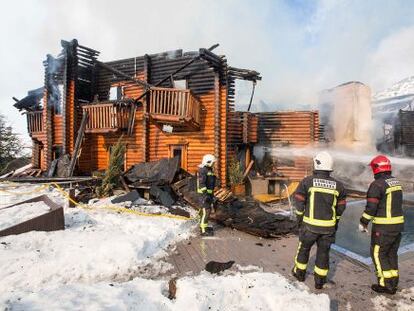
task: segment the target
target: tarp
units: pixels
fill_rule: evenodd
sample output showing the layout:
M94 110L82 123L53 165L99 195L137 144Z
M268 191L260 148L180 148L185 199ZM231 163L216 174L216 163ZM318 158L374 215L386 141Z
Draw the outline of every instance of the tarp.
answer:
M124 175L127 180L132 183L138 183L144 185L168 185L172 183L176 174L179 170L179 157L173 158L164 158L158 161L148 162L137 164L131 167Z

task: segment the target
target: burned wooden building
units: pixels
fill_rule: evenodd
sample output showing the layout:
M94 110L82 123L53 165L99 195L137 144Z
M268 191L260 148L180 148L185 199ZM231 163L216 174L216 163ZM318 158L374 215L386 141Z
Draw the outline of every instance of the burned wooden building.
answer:
M211 153L218 157L217 172L224 184L227 179L227 165L229 158L237 149L248 148L257 141L257 117L249 112L235 112L235 79L249 80L254 83L261 78L259 72L231 67L228 63L226 57L213 53L214 46L209 49L202 48L194 52L185 52L178 50L106 62L99 61L99 52L79 44L76 40L61 42L62 52L56 57L48 55L44 62L45 72L43 87L29 92L28 96L17 102L15 106L23 111L27 117L28 130L33 142L32 165L45 172L50 169L53 160L68 154L72 159L69 175L74 168L77 175L85 175L107 167L111 149L122 134L126 149L124 157L125 169L137 163L177 156L181 158L181 167L194 173L204 154Z

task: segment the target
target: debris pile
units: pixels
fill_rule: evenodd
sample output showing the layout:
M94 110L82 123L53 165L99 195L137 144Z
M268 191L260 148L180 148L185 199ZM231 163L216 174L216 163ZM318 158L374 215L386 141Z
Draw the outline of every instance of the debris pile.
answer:
M138 189L148 192L150 197L156 202L170 208L178 201L183 201L198 210L200 206L198 196L196 192L196 178L183 170L179 166L179 157L169 159L163 159L159 161L139 164L135 165L123 175L129 187ZM215 194L218 200L215 206L215 212L211 214L210 218L225 226L233 228L251 234L262 237L269 238L291 233L296 230L296 222L292 221L287 215L281 214L276 214L265 211L256 201L252 200L242 201L234 197L228 189L223 188L216 190Z

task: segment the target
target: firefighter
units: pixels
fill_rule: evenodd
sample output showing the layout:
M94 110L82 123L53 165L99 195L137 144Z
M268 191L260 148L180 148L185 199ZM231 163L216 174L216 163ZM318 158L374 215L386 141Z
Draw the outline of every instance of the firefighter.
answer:
M305 279L310 250L316 242L317 248L314 271L315 289L322 289L327 280L327 276L329 269L329 255L331 244L335 242L335 236L338 226L338 222L346 207L346 194L343 184L329 175L333 169L333 160L329 153L325 152L320 152L313 158L314 166L314 170L313 175L304 178L300 183L294 195L296 209L296 213L299 227L299 243L295 259L295 264L291 274L302 283Z
M213 235L213 231L211 227L208 227L208 218L209 218L214 200L214 196L213 194L216 183L216 177L214 174L213 166L216 161L215 155L207 154L203 156L202 162L199 166L197 180L197 192L200 196L199 195L200 203L200 212L199 210L200 222L199 224L200 228L200 232L202 236L206 236Z
M398 179L394 178L391 171L391 162L386 156L380 155L372 159L370 163L374 176L374 180L370 185L367 194L367 201L365 210L360 219L359 230L362 232L368 232L368 224L372 219L371 248L371 256L375 267L378 283L371 286L372 290L381 293L395 294L397 290L399 280L398 261L398 254L397 254L401 239L401 233L404 228L404 219L402 206L403 196L401 184Z

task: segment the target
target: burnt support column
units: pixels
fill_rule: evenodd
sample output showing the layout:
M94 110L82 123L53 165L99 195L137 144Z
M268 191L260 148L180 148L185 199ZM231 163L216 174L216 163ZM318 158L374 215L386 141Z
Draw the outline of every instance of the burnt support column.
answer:
M143 145L142 149L143 155L142 161L147 162L149 158L148 154L149 154L148 144L149 136L149 132L148 115L147 117L148 110L148 106L150 99L150 92L147 92L144 99L143 110ZM151 61L150 56L146 54L144 57L144 81L148 83L150 82L151 74Z
M220 80L219 73L215 71L214 82L214 103L215 107L214 124L215 129L214 132L214 151L216 159L218 159L218 169L220 176L219 175L220 179L222 175L222 172L220 168L221 164L220 163L220 155L221 157L220 148L220 132L221 128L220 119Z

